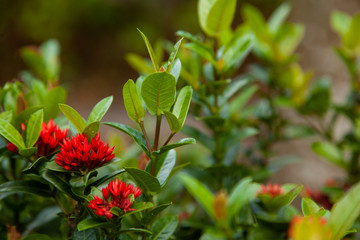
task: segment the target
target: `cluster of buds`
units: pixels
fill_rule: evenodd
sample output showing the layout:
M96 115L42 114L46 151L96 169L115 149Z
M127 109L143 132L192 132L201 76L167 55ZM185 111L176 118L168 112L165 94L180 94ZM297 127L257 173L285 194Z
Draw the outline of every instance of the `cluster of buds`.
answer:
M331 239L331 233L330 229L326 226L327 220L326 218L315 216L311 216L305 217L295 216L292 220L288 231L289 239L294 240L302 240L306 239L311 240L326 240Z
M124 213L135 210L135 209L130 208L133 202L142 192L142 191L139 187L135 187L130 184L126 184L126 182L120 181L117 179L109 182L108 187L102 189L102 199L98 196L94 196L94 199L89 202L88 207L93 210L95 214L100 216L104 216L108 219L112 219L114 216L111 210L114 207L121 209Z
M55 156L55 162L60 166L64 167L65 170L74 171L79 171L83 173L95 168L99 167L108 162L112 160L115 156L113 152L114 147L110 148L106 143L100 140L100 135L99 132L93 140L89 144L86 134L77 134L76 137L72 137L65 140L60 144L61 146L60 152Z
M259 196L260 195L268 195L274 198L275 197L279 196L283 194L284 194L284 190L281 185L277 184L273 184L269 183L265 185L262 184L261 187L260 191L256 194Z

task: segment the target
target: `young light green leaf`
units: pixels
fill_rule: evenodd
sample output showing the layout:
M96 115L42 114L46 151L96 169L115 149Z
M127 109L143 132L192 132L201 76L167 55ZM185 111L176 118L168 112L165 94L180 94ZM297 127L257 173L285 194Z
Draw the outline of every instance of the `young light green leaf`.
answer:
M161 188L159 181L149 173L145 171L135 168L125 168L126 172L131 176L132 176L135 181L139 186L140 188L149 192L158 192L162 189Z
M160 115L164 111L169 111L174 101L176 92L176 82L175 77L170 74L166 72L159 73L154 73L147 76L144 80L142 84L141 91L141 95L150 113L153 114Z
M39 110L31 115L27 124L25 134L25 142L27 147L31 147L35 144L38 139L40 135L42 125L43 121L43 110Z
M157 61L157 59L154 52L152 47L148 39L145 34L144 34L138 29L137 29L141 35L145 43L150 56L151 60L153 64L154 68L155 71L158 72L159 68Z
M123 88L123 94L124 104L128 115L133 121L137 123L141 123L144 119L145 115L145 111L142 105L142 103L135 84L130 78L126 83Z
M170 238L175 231L177 227L178 223L178 217L174 215L169 215L171 216L166 216L159 218L152 224L151 229L150 229L153 234L151 235L150 240L165 240L170 239Z
M330 162L342 168L345 168L346 166L345 162L344 162L342 154L339 148L335 145L329 142L314 142L311 147L314 152L328 160Z
M171 53L170 54L168 61L167 73L168 72L169 74L172 68L177 55L179 49L182 41L184 37L182 37L174 46L174 47Z
M79 133L82 133L86 127L86 124L84 120L81 116L76 110L69 106L65 104L59 104L59 107L60 109L63 113L75 127Z
M99 131L100 127L100 122L98 121L94 121L96 122L92 122L86 126L83 132L84 133L85 133L89 142L96 136Z
M331 240L339 240L343 238L347 233L347 231L351 228L355 221L360 215L360 183L358 183L352 187L334 206L331 211L331 213L327 223L327 225L332 232Z
M312 199L308 198L303 198L301 202L301 206L303 214L305 217L308 216L323 216L327 211L323 208L318 206Z
M347 14L343 12L338 11L334 11L331 15L331 25L334 31L335 31L340 35L342 36L346 34L348 31L350 27L351 23L351 17Z
M101 121L101 120L108 110L112 103L113 99L112 95L103 99L95 105L91 112L90 113L87 122L87 124L89 124L96 121Z
M257 90L257 88L256 86L252 86L244 90L233 99L230 104L229 108L230 115L233 115L239 112L240 112L243 107L249 100L254 94Z
M274 11L270 17L268 22L269 30L271 33L275 34L288 16L290 12L291 8L290 4L288 3L283 3Z
M238 68L249 53L251 51L253 44L253 35L249 34L246 34L241 37L238 38L234 41L230 42L230 44L226 49L223 56L225 67L224 65L223 71L225 72L230 69L233 68Z
M185 187L189 192L200 204L204 209L209 216L213 219L215 219L214 215L214 211L213 207L214 197L213 195L208 188L207 188L199 181L193 177L185 173L180 173L179 176Z
M12 116L13 115L12 111L7 111L0 113L0 118L8 122L11 122Z
M175 102L172 113L178 118L180 126L180 127L179 131L183 126L185 122L188 111L190 105L193 92L193 88L192 90L191 86L184 86L180 91Z
M357 13L352 19L350 26L348 30L345 34L343 38L343 42L346 47L352 49L358 48L360 44L360 33L358 30L360 27L360 13Z
M196 43L192 42L194 43L187 43L183 46L195 52L206 60L213 64L213 66L217 68L217 64L218 66L214 52L209 48L203 44L201 43Z
M200 25L204 32L210 36L215 36L224 30L229 28L232 22L235 13L236 5L236 0L200 0L198 4L198 13Z
M24 141L21 135L10 123L3 119L0 119L0 135L1 135L10 142L14 144L19 150L26 148Z
M181 72L182 66L181 62L179 58L176 58L172 67L170 71L170 74L174 76L177 82Z
M180 131L181 129L181 125L178 119L173 113L166 111L164 111L164 114L166 118L170 129L172 133L175 133Z

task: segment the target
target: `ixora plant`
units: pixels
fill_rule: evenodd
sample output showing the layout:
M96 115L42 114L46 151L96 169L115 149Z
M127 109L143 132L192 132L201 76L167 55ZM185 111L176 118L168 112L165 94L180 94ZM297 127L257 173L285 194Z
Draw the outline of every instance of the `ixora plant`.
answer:
M133 54L126 58L142 74L136 81L128 80L123 87L123 98L127 114L137 128L114 122L100 122L114 101L112 97L104 98L95 105L86 119L66 103L66 90L59 85L59 45L56 40L50 40L38 47L24 47L20 53L31 70L20 73L19 80L6 84L0 91L0 156L0 239L88 239L92 240L165 239L228 239L251 240L277 239L302 240L328 240L355 239L360 209L360 189L357 163L359 154L356 131L338 142L333 138L332 130L338 115L345 114L358 128L357 112L358 72L357 63L360 42L355 34L360 17L336 13L332 20L334 28L343 37L343 46L337 51L347 65L353 79L353 85L348 104L330 109L329 82L317 79L311 86L309 74L303 72L296 62L294 51L303 36L303 26L284 22L291 8L283 3L266 22L258 10L248 4L241 10L245 22L235 29L231 28L237 0L200 0L198 5L200 26L206 35L193 35L184 31L177 32L181 39L169 48L168 60L159 59L147 37L139 30L150 56L150 62ZM291 205L304 187L294 184L262 184L273 172L292 158L279 159L271 147L274 142L307 136L316 133L325 139L312 145L314 151L347 170L349 177L346 189L329 188L331 205L327 205L309 189L309 198L301 198L301 210ZM101 137L99 131L102 123L130 136L142 152L134 157L137 164L129 164L114 153L117 146L109 146ZM322 119L329 110L334 116L325 132L312 125L297 126L280 114L283 107L290 108L305 118ZM188 162L179 165L175 148L195 143L195 139L205 146L207 154L198 149L186 155L199 160L190 166ZM237 75L246 58L252 52L260 61L250 66L247 72ZM188 112L204 125L205 131L184 125ZM161 128L164 117L169 128L168 135L162 140ZM172 138L181 131L191 137L172 142ZM154 134L150 135L148 117L155 118Z

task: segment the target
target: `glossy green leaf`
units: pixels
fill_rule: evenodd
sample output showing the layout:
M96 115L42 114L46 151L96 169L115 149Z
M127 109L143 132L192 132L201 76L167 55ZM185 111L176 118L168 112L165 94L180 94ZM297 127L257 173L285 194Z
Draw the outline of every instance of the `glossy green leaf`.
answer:
M179 177L180 179L183 183L188 192L196 199L206 212L212 219L215 219L214 214L213 204L214 198L213 194L210 191L205 185L193 177L185 173L179 173Z
M145 212L142 218L141 221L142 224L146 225L152 222L157 216L160 213L165 209L173 203L170 203L166 204L160 205L156 207L150 211L146 213Z
M230 44L225 50L223 57L225 66L224 65L223 71L226 71L232 68L238 68L250 52L252 48L253 44L253 35L247 34L244 35L231 42Z
M78 231L76 228L73 235L72 240L98 240L99 238L97 232L98 232L97 229L96 229L92 228L94 229L89 229L82 231Z
M82 231L93 228L108 227L112 225L108 222L103 220L97 219L93 219L93 218L91 219L85 219L81 221L77 224L77 227L78 231Z
M91 123L87 125L83 131L83 133L85 133L89 142L96 136L100 129L100 122L98 121L94 121L96 122L91 122Z
M177 216L173 215L169 215L171 216L166 216L159 218L152 224L151 229L152 235L150 236L150 240L168 240L176 230L178 224L178 220Z
M169 56L168 63L167 72L171 73L169 72L171 71L175 60L179 49L182 41L183 40L183 36L174 46L174 47Z
M14 181L9 181L0 185L0 199L2 199L6 197L10 194L21 193L27 193L39 195L45 197L51 197L52 193L48 185L42 183L34 180L18 180Z
M291 7L289 3L283 3L273 12L269 19L268 23L269 31L274 34L276 34L276 33L284 22L285 20L288 16L291 10Z
M157 160L156 164L156 168L155 175L157 178L161 186L165 185L166 182L169 176L175 165L176 161L176 152L175 150L171 150L166 153L165 153Z
M126 172L131 176L133 177L133 178L140 188L149 192L158 192L162 189L161 188L159 181L149 173L145 171L135 168L125 168Z
M58 104L60 103L64 103L66 102L67 94L66 90L62 87L58 86L48 91L44 97L43 103L44 107L44 119L47 123L50 119L52 119L56 118L59 114L60 108L59 110Z
M50 161L48 162L47 162L45 167L50 170L58 172L69 172L69 171L64 169L64 167L60 166L54 161Z
M170 74L174 76L176 80L176 82L177 82L180 75L182 69L182 65L180 59L178 58L176 58L172 67L170 71Z
M142 105L142 103L138 92L135 83L130 78L126 83L123 88L123 94L124 104L128 115L133 121L137 123L141 123L144 119L145 115L145 111Z
M0 135L1 135L10 142L14 144L19 150L26 148L24 141L21 135L10 123L3 119L0 119Z
M107 122L103 124L110 126L123 132L133 138L137 145L139 145L145 153L149 156L150 156L149 151L147 147L145 138L143 134L135 129L119 123L111 122Z
M170 74L166 72L159 73L154 73L147 76L144 80L142 84L141 91L141 95L150 113L160 115L162 111L169 111L174 102L175 98L176 90L176 82L175 77Z
M235 13L236 5L236 0L200 0L198 3L198 10L199 22L202 30L210 36L215 36L220 33L220 32L229 28L232 22Z
M23 169L22 172L26 174L33 173L37 173L43 166L44 168L45 163L47 162L47 158L45 157L41 157L36 160L29 166Z
M327 211L323 208L318 206L312 199L308 198L302 198L301 205L302 211L304 216L320 216L320 217L326 214Z
M344 168L347 166L346 165L343 159L343 156L340 149L335 145L333 143L327 142L314 142L311 147L314 152L326 159L330 162L342 168Z
M168 125L172 133L175 133L180 131L181 129L181 125L177 117L172 113L167 111L163 111L168 123Z
M257 192L259 188L258 185L251 184L252 180L250 177L246 177L236 184L229 195L227 203L227 207L228 219L230 219L234 216L238 214L238 213L244 205L248 203L256 197Z
M20 149L19 152L20 155L25 157L29 157L33 155L37 152L37 147L30 147L28 148Z
M195 144L196 142L197 141L193 138L184 138L172 144L169 144L160 148L159 153L161 154L166 152L172 149L186 145L191 144ZM154 154L156 154L155 151Z
M136 202L131 205L131 208L134 208L135 210L129 212L123 215L122 217L124 217L134 214L138 212L142 212L143 211L154 207L154 204L150 202Z
M137 233L148 234L152 234L152 232L146 229L138 228L126 228L122 229L118 232L121 234L123 234L128 232L132 233L131 232Z
M360 215L360 184L358 183L351 188L334 206L331 211L330 217L329 217L327 225L331 229L332 235L330 240L339 240L343 238L347 233L347 231L351 228L355 221Z
M27 147L32 147L37 141L40 135L41 130L43 121L43 110L38 110L37 112L33 113L30 117L26 127L25 136L25 142Z
M335 31L340 35L342 36L346 34L349 31L351 23L351 17L346 13L338 11L333 11L331 15L330 21L332 29Z
M113 97L111 96L110 96L103 99L96 104L90 113L87 122L87 124L89 124L93 122L100 121L104 116L110 107L113 101Z
M59 107L60 109L63 113L75 127L79 133L82 133L86 127L86 124L84 120L81 116L76 110L69 106L65 104L59 104Z
M183 46L195 52L203 58L212 64L213 64L214 67L217 67L217 61L214 52L209 48L201 43L187 43Z
M182 128L185 122L186 118L192 98L193 90L191 86L184 86L180 91L175 102L172 112L178 119L181 127Z
M137 29L141 35L145 43L150 56L152 62L154 67L155 72L158 72L159 68L158 64L157 59L154 52L152 47L147 37L138 29Z

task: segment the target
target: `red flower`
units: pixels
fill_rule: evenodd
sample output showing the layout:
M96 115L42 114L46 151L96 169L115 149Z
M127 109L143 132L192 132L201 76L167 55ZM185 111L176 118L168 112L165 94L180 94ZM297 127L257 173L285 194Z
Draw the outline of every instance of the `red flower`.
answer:
M271 197L275 197L283 194L284 192L284 190L281 185L277 184L273 184L269 183L266 185L261 184L261 189L258 193L257 195L270 195Z
M58 165L64 167L65 170L78 171L85 172L92 169L99 167L108 162L112 160L116 156L112 153L114 148L115 147L110 148L106 143L100 140L100 134L98 133L95 138L92 139L91 143L89 143L85 134L77 134L76 137L72 137L62 141L60 152L56 156L55 161Z
M322 206L326 209L331 209L333 205L333 204L331 201L329 196L325 194L320 191L313 190L308 187L306 187L305 191L306 191L305 195L309 197L314 201Z
M94 199L89 202L88 207L93 210L95 214L100 216L104 216L108 219L114 218L111 212L111 208L115 207L119 208L125 212L136 210L130 207L135 199L143 192L139 187L135 187L130 184L126 184L126 182L120 181L117 179L109 182L108 187L102 189L102 193L103 197L102 200L99 196L94 196Z
M42 124L40 135L35 145L38 148L37 153L37 157L43 156L47 156L56 151L59 146L60 146L59 143L65 139L67 135L68 129L62 130L55 124L51 118L47 125L44 121ZM17 147L13 144L9 142L6 147L10 151L15 153L19 153ZM25 126L26 125L22 124L22 130L24 133L25 129Z

